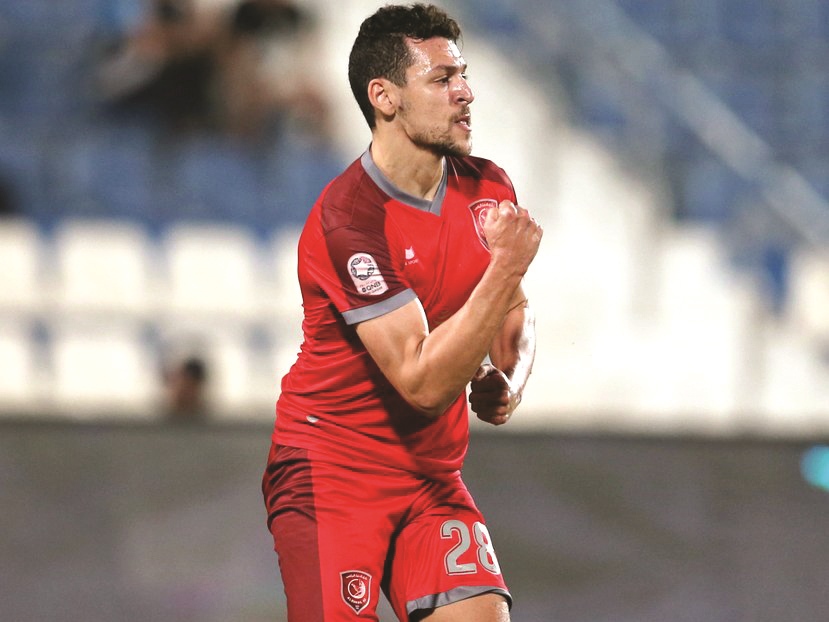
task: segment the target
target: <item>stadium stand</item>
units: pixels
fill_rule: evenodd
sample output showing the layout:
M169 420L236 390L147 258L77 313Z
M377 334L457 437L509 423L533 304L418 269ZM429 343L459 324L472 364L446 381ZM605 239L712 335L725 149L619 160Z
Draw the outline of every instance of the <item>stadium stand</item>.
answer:
M829 42L828 10L818 1L743 0L653 3L642 0L536 3L456 0L482 64L473 74L525 92L512 117L479 101L479 131L495 159L507 159L521 196L536 205L551 198L547 244L532 279L547 315L537 373L558 379L553 396L529 392L524 404L533 413L555 407L572 413L573 420L607 422L611 410L639 413L644 420L692 409L709 415L700 425L726 430L740 427L725 414L742 410L771 411L792 396L800 411L825 412L827 266L823 256L828 230L829 81L822 70ZM318 191L345 163L335 143L290 124L269 128L266 140L251 144L211 133L172 134L156 125L151 114L106 105L95 84L101 58L142 21L139 1L6 2L0 3L0 177L11 182L18 217L0 221L0 260L13 268L0 273L0 315L13 320L3 336L8 359L35 360L37 378L62 373L58 359L75 348L60 320L107 316L126 353L133 336L156 367L168 343L198 333L216 360L218 401L236 413L245 412L244 393L263 418L270 418L269 396L296 349L298 307L293 262L297 228ZM337 50L342 20L365 12L346 1L321 13L320 24ZM774 369L787 378L780 353L797 351L811 380L796 384L770 378ZM504 67L497 50L509 49L513 70ZM135 406L149 403L145 394L126 400ZM325 1L307 0L309 8L327 7ZM155 368L142 377L157 385ZM759 371L745 359L767 361ZM561 118L547 118L548 104ZM552 198L543 194L554 180Z

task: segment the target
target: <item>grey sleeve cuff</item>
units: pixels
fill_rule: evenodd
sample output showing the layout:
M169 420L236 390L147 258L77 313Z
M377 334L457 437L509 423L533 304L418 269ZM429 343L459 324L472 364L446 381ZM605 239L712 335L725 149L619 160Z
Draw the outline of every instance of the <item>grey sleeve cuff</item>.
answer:
M349 310L342 313L344 319L348 325L352 325L384 315L401 307L417 298L415 292L410 289L406 289L388 298L371 305Z

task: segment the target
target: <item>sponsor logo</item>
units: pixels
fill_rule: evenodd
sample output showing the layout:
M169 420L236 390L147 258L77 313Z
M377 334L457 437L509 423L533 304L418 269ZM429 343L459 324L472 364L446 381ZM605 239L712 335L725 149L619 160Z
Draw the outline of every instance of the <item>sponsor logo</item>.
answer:
M344 602L348 605L358 614L367 607L370 601L372 575L358 570L340 571L341 583L341 594Z
M489 251L489 247L485 237L484 226L487 214L490 209L497 208L497 203L495 199L482 199L473 203L468 206L472 216L474 226L480 242Z
M360 294L369 295L379 295L388 291L388 287L373 257L367 253L356 253L349 258L348 263L348 269L355 286Z

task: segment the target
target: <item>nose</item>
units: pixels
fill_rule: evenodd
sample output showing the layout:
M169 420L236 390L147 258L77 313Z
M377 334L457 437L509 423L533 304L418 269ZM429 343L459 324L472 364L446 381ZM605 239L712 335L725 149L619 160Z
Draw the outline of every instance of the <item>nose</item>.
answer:
M456 91L456 98L461 103L468 104L472 102L475 98L474 94L466 78L461 76L458 81Z

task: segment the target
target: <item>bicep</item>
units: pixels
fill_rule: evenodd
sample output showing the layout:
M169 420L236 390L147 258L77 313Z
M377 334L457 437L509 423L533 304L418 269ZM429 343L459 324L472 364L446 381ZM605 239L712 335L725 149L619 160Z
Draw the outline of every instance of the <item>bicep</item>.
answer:
M417 361L424 340L429 333L426 317L419 300L415 299L392 311L356 325L356 331L364 346L385 376L399 391L404 392L405 378Z

